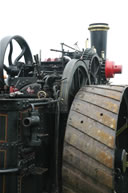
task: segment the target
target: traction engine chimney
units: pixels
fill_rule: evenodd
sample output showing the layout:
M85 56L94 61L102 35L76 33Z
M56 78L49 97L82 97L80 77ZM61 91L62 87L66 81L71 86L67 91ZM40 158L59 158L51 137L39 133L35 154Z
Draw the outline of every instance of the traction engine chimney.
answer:
M88 29L90 30L91 40L91 47L95 47L97 51L97 54L100 56L98 57L102 57L103 52L104 54L104 60L106 57L107 41L107 32L109 29L109 28L108 24L104 23L92 23L94 24L90 24Z
M122 65L114 65L116 64L112 61L106 60L107 43L107 32L109 29L109 28L108 24L104 23L92 23L94 24L90 24L88 29L89 29L91 37L91 47L94 47L96 49L98 56L104 60L105 64L105 75L106 79L109 78L113 78L115 74L119 74L122 73Z

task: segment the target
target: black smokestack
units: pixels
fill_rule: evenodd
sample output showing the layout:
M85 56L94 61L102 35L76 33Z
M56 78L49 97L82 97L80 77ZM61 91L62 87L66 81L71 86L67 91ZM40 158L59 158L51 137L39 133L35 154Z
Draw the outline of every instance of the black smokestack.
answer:
M102 56L104 53L104 57L106 60L106 56L107 42L107 32L109 28L108 24L104 23L92 23L94 24L90 24L88 29L90 30L91 38L91 47L93 47L93 45L96 49L99 56L99 57L103 57Z

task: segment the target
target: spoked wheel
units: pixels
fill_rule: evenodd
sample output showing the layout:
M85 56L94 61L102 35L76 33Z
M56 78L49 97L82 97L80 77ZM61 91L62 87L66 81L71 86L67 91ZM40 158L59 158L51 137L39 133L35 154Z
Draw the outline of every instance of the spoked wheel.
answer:
M28 73L27 68L23 73L23 63L20 62L20 60L23 56L24 57L25 63L25 65L29 65L28 64L32 66L33 62L31 51L26 41L20 36L8 36L4 38L0 41L0 88L3 88L6 83L5 83L3 74L5 70L10 77L20 76L22 73L24 77ZM13 47L13 41L17 42L21 49L21 53L15 58L14 62L12 61ZM8 67L6 66L4 62L6 53L8 46L10 46L10 48L8 56Z
M101 76L100 72L100 68L101 68L99 59L96 54L94 54L91 59L90 64L90 72L91 72L90 76L91 84L100 84Z
M94 84L92 85L96 84L96 85L101 83L101 64L100 59L96 53L94 49L90 48L88 49L86 49L84 53L84 57L83 55L84 60L89 60L90 77L91 85Z
M65 109L66 111L69 110L69 109L74 98L74 97L78 91L83 85L87 85L90 84L90 80L88 71L86 65L86 63L82 60L73 59L67 63L63 73L62 79L61 90L60 96L63 100L62 108L63 110Z
M121 86L88 86L82 88L78 93L75 98L72 105L68 119L66 130L64 145L63 160L63 167L62 171L63 179L63 193L127 193L128 187L128 170L127 166L128 138L128 126L127 122L128 116L128 88Z

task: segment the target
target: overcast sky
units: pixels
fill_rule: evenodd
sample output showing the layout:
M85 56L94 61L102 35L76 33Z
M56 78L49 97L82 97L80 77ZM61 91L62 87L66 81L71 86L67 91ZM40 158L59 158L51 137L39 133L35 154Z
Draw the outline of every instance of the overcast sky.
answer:
M72 46L77 40L80 48L84 48L86 38L90 36L88 29L88 24L96 22L104 22L109 24L110 28L108 32L108 36L107 57L109 60L113 60L118 64L123 64L123 74L120 76L116 76L113 82L118 84L121 83L128 84L128 0L89 0L91 1L83 0L0 0L0 39L8 35L20 35L24 37L28 43L31 49L33 54L37 54L41 48L42 52L42 58L53 56L53 53L49 53L50 48L60 49L60 43L63 42Z

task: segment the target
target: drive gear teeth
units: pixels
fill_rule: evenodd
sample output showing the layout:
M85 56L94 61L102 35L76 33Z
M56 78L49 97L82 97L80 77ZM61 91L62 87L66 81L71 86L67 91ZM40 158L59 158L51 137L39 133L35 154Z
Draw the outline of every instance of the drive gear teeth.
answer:
M105 64L106 60L103 60L101 63L101 80L103 84L106 84L110 81L106 79L105 72Z

